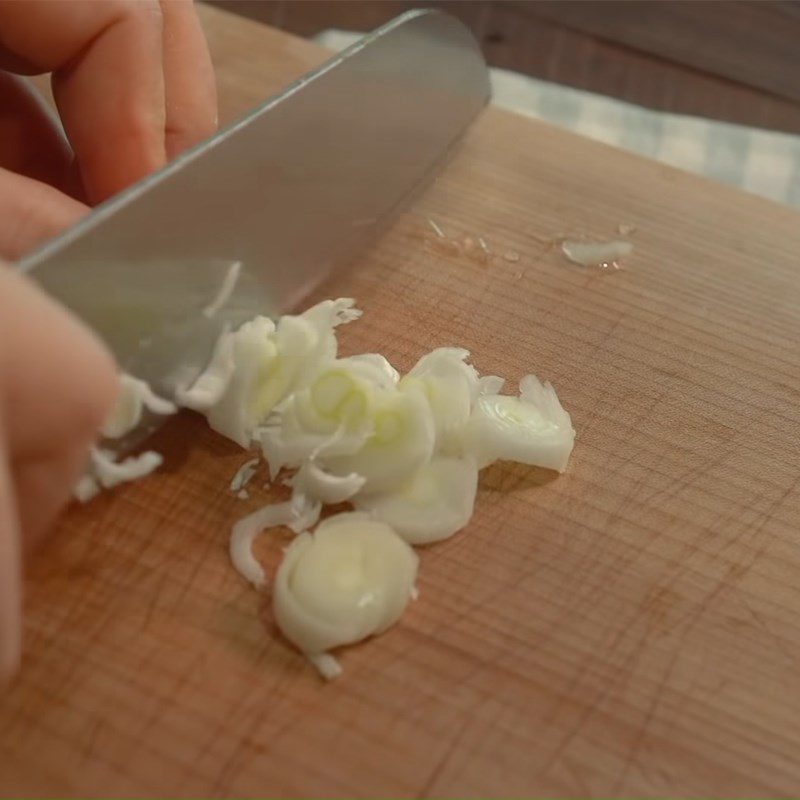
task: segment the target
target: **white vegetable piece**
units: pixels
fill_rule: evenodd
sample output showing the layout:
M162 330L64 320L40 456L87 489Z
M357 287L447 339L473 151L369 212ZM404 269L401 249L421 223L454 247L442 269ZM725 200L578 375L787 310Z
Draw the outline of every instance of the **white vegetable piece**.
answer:
M327 438L343 429L350 432L367 427L371 424L372 404L375 392L384 375L371 364L345 359L336 359L317 374L307 387L294 395L289 406L281 412L299 431Z
M565 470L573 446L575 434L569 414L563 409L551 384L541 382L533 375L527 375L520 382L520 396L486 395L479 397L463 433L463 450L475 457L480 469L496 460L509 460L551 469L561 472Z
M277 623L287 638L300 648L328 679L338 674L337 665L326 652L332 648L356 642L384 631L398 620L409 601L416 577L418 558L411 548L387 525L358 512L347 512L327 519L318 526L314 534L304 533L297 537L287 550L276 576L273 592L273 607Z
M295 493L300 493L323 504L335 504L347 501L359 492L363 487L366 481L364 477L354 473L342 476L333 475L327 472L313 460L308 460L303 463L297 472L290 480L290 484L293 488Z
M259 439L273 479L283 467L299 468L304 461L326 455L349 455L360 449L373 432L373 404L377 386L385 377L376 365L339 358L320 371L309 384L291 395L259 432Z
M120 374L119 379L119 385L117 397L114 406L101 427L101 434L107 438L120 438L134 429L140 423L144 407L155 414L164 415L176 414L177 408L173 403L154 394L150 387L146 382L126 374Z
M259 421L254 400L260 384L271 369L277 352L274 336L276 326L268 317L256 317L231 334L234 369L220 398L208 411L208 422L213 429L245 448L249 446L253 430Z
M461 458L441 456L435 456L430 462L422 466L408 482L393 491L377 495L357 496L353 502L357 509L369 512L374 519L387 523L406 541L413 545L427 544L448 538L464 527L472 516L477 489L478 471L474 458L469 457Z
M305 517L290 501L266 506L239 520L233 527L229 543L229 554L234 567L241 575L259 590L266 585L266 577L263 569L252 553L252 546L257 536L267 528L284 525L296 532L304 531L315 524L316 518Z
M307 657L310 662L318 671L321 676L327 680L332 680L338 677L342 674L343 670L338 660L333 656L328 653L320 654L308 654Z
M72 494L75 499L82 503L87 503L101 492L101 488L97 480L93 475L86 473L80 477L73 489Z
M117 462L112 452L94 446L89 453L89 462L85 472L73 487L73 496L80 502L88 502L103 489L109 489L122 483L136 480L155 470L164 461L160 454L150 451ZM141 421L144 409L160 415L169 415L177 412L177 405L156 395L145 381L123 373L119 377L119 388L116 400L100 431L101 435L108 439L118 439L133 431Z
M79 480L73 490L73 496L81 502L87 502L103 489L110 489L120 484L137 480L152 472L164 462L161 455L153 451L147 451L137 456L127 458L120 462L115 462L113 453L97 448L91 448L89 463L86 472Z
M359 318L362 312L354 307L354 301L348 297L320 302L299 316L285 315L278 321L276 333L277 356L270 372L269 379L261 388L257 399L259 419L264 420L274 407L291 393L307 385L324 366L336 358L338 346L335 331L336 327Z
M136 480L149 474L163 463L163 458L160 454L153 451L147 451L137 456L129 457L120 462L116 462L112 454L106 451L93 448L91 452L91 467L100 485L107 490L119 484Z
M620 259L631 254L634 248L632 243L622 240L598 242L565 241L561 243L561 250L569 260L582 266L597 266L605 268L611 265L616 265Z
M388 389L397 385L400 379L400 374L383 355L375 353L366 353L347 357L340 360L345 363L366 365L372 368L375 382L382 388Z
M230 483L229 489L233 492L238 492L246 486L255 474L258 468L259 459L257 457L244 462L234 475Z
M506 380L497 376L481 376L478 381L478 396L493 394L499 394L502 390Z
M353 299L341 298L320 303L298 316L287 315L280 318L277 325L265 317L259 317L245 324L234 333L233 358L235 368L226 390L218 402L207 411L211 427L246 448L251 444L256 429L281 402L310 381L325 364L335 359L337 348L335 327L359 317L361 312L353 307Z
M265 322L259 341L250 341L253 332L240 328L232 356L235 368L228 390L208 414L213 426L244 444L259 441L273 480L284 467L297 471L282 482L292 488L292 500L261 509L235 524L230 541L231 558L239 572L260 589L267 581L251 550L255 538L266 526L287 525L299 535L288 549L275 579L273 603L277 623L326 679L336 677L342 669L328 650L381 632L398 619L409 599L415 596L416 556L409 547L447 539L468 524L474 510L479 469L500 458L564 471L575 438L569 415L561 406L553 388L530 375L521 380L519 397L499 395L505 381L497 376L480 377L463 349L444 346L422 357L404 379L379 353L337 358L335 327L360 315L349 299L320 303L301 316L282 317L274 327ZM310 534L324 506L349 501L358 510L326 519Z
M447 453L456 452L458 447L458 434L469 418L473 400L479 393L479 377L474 367L466 363L470 351L460 348L444 347L436 349L422 357L403 380L401 385L406 386L418 385L422 388L432 410L436 432L436 450Z
M205 412L218 403L226 391L236 369L235 357L235 335L226 329L220 336L215 346L209 365L189 388L179 388L176 392L176 400L181 406L201 412Z
M433 414L424 394L416 386L403 390L380 390L375 392L371 409L372 433L360 449L349 455L320 454L319 461L331 473L342 476L354 473L366 479L362 492L377 492L389 490L408 479L415 471L429 460L433 452L435 440L435 428Z

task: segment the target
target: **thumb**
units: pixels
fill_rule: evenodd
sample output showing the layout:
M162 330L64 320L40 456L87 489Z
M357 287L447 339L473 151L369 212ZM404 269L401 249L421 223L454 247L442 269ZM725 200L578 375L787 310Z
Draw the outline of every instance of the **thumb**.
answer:
M35 180L0 168L0 256L15 261L38 245L74 224L89 211L87 207L50 186Z

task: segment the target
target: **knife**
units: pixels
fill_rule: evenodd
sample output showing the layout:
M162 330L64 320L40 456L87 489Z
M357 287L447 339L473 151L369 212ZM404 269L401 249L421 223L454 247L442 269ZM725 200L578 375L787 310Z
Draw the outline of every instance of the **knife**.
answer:
M274 315L292 308L336 267L364 250L417 189L425 185L490 97L488 73L477 43L462 23L441 12L411 11L383 26L272 97L239 120L97 208L82 221L21 261L20 268L96 330L114 353L120 369L145 380L162 396L173 397L177 388L189 386L207 364L220 332L258 314ZM217 297L222 290L236 280L228 297Z

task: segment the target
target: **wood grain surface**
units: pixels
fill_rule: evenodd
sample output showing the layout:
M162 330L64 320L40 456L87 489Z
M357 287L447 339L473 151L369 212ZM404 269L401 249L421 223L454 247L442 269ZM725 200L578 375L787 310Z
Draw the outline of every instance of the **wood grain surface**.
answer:
M353 295L366 314L342 333L344 352L382 351L401 369L438 344L470 347L479 370L516 378L529 369L553 381L579 432L571 467L564 476L503 464L483 473L474 520L463 533L422 553L419 600L386 636L342 652L343 678L326 685L274 629L268 598L260 598L229 567L226 549L231 522L279 493L256 488L248 502L232 497L227 482L247 456L188 413L163 429L152 444L166 454L166 467L147 479L66 514L51 542L30 565L27 583L24 670L0 702L0 791L3 796L425 797L604 796L779 796L800 791L800 610L798 522L800 507L800 216L790 210L507 113L489 110L435 185L374 250L319 292L319 296ZM215 10L203 12L218 67L224 115L228 118L322 59L312 46ZM620 223L636 226L634 256L617 272L590 271L565 263L551 242L563 234L614 237ZM488 265L440 245L425 221L431 216L452 238L484 236L497 255ZM287 537L264 535L259 554L272 572Z

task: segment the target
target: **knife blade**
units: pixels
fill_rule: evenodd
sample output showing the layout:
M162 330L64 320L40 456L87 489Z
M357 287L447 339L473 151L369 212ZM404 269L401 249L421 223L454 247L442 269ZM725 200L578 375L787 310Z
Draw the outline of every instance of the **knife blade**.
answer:
M352 258L372 242L384 223L433 173L490 97L488 73L476 41L460 22L442 12L411 11L381 27L176 160L95 209L87 218L23 260L18 266L96 330L112 350L121 369L149 382L157 393L172 398L177 387L189 385L205 367L221 330L258 314L273 315L292 308L336 266ZM216 313L207 313L235 263L242 267L229 298Z

